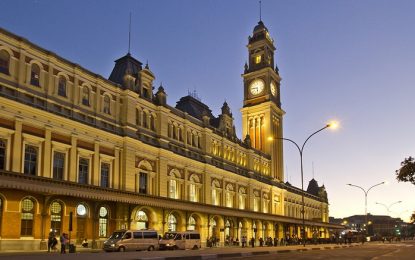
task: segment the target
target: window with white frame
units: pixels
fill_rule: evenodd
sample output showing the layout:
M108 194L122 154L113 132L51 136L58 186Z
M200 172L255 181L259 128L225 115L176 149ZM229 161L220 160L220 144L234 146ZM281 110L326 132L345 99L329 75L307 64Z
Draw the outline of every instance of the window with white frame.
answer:
M178 191L178 184L177 180L173 179L169 180L169 197L174 199L178 199L179 196Z
M212 183L212 204L216 206L219 206L220 204L220 195L221 197L220 190L220 185L218 181L216 180L215 179Z
M198 176L194 174L192 174L189 179L190 183L189 184L189 200L193 202L198 202L199 200L199 195L200 185L200 180Z
M197 186L193 183L190 183L189 186L189 200L193 202L197 202L196 187Z
M147 229L149 225L149 220L147 215L144 211L140 210L139 212L138 210L135 216L135 220L137 223L136 229Z
M29 175L36 176L37 174L38 151L38 148L32 145L25 145L24 165L24 174Z
M147 194L148 192L148 188L147 190L148 184L148 177L147 173L143 172L140 172L139 175L139 188L138 192L143 194Z
M177 231L177 218L172 214L171 213L168 217L168 231L171 232Z
M228 207L233 207L234 199L234 195L233 186L231 184L227 184L226 186L225 201L225 206Z
M246 205L246 192L244 188L240 188L239 190L238 199L239 209L245 209Z
M194 217L192 216L190 216L188 220L188 223L187 230L195 230L196 228L195 229L196 225L196 221Z

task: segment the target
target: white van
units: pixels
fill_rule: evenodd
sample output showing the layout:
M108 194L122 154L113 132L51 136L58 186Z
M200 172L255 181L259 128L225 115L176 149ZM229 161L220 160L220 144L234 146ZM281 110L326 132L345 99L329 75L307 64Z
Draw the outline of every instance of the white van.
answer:
M201 248L201 244L200 235L197 231L184 231L182 232L179 231L175 232L167 232L164 236L160 242L159 246L160 250L167 249L177 250L178 249L197 249Z
M118 251L122 252L127 251L148 250L149 251L158 250L159 246L159 241L157 231L153 230L118 230L113 232L113 233L104 243L104 250L108 252L114 251Z

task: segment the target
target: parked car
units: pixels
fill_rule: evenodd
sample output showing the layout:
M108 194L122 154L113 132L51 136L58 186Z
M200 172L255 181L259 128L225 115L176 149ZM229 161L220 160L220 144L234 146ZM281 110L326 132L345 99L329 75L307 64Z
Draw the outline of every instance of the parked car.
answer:
M167 232L161 240L159 246L160 250L167 249L177 250L178 249L197 249L201 248L201 243L200 236L199 232L195 231L185 231L181 232L177 231L179 232Z
M151 251L159 249L159 242L158 235L157 231L153 230L117 230L105 241L103 249L108 252L119 251L121 252L128 251L146 250Z

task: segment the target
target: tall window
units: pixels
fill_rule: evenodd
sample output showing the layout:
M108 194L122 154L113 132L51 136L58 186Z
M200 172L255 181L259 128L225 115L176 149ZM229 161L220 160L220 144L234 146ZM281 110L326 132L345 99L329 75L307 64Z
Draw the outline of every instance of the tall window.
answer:
M6 141L2 139L0 139L0 170L5 170L6 166Z
M66 79L65 77L61 76L59 77L58 86L58 95L60 96L65 97L67 96Z
M141 125L141 114L139 109L137 107L136 110L136 124L137 126Z
M30 81L31 85L36 86L40 86L40 67L36 64L32 64L31 68Z
M169 183L169 197L174 199L178 199L178 195L177 182L176 180L170 180Z
M253 209L254 211L258 211L259 209L259 199L258 197L254 195L253 204Z
M246 205L246 196L245 189L241 188L239 190L238 200L240 201L238 201L239 203L238 202L239 209L245 209Z
M54 152L53 171L53 178L59 180L63 180L64 173L65 155L64 153L58 152Z
M110 168L110 164L106 163L102 163L101 166L101 177L100 184L101 182L101 187L108 188L109 186L109 178Z
M82 104L86 106L89 106L90 104L90 92L88 87L84 86L82 90Z
M147 194L147 174L143 172L140 172L139 175L139 193Z
M147 119L147 114L144 110L143 113L143 127L148 128L148 123L147 121L148 117Z
M139 210L141 211L137 211L135 218L135 220L137 223L136 229L144 229L148 228L148 218L147 214L143 211Z
M196 221L193 216L190 216L188 220L188 223L187 230L195 230L196 225Z
M168 230L169 232L173 232L177 230L177 221L176 217L172 214L170 214L168 218Z
M6 74L9 75L10 57L9 53L7 51L3 50L1 50L0 53L0 73Z
M155 117L154 116L150 114L149 118L150 120L150 129L154 131L155 131Z
M107 114L110 114L110 97L106 95L107 96L104 96L103 108L103 112Z
M196 187L197 186L193 183L192 182L189 186L189 200L193 202L197 202Z
M107 237L107 233L108 217L108 210L104 207L100 207L99 214L99 237Z
M212 204L218 206L220 205L220 193L219 189L220 185L216 180L213 182L212 183Z
M33 228L34 208L34 204L32 200L28 199L24 199L21 203L21 236L32 236L33 234Z
M87 213L87 208L82 204L78 204L77 208L76 206L77 222L76 232L77 242L80 243L85 237L86 239L86 222L87 218L86 218L88 214Z
M234 196L233 187L232 185L228 184L226 187L225 199L226 207L233 207Z
M62 221L62 207L60 203L56 201L53 201L50 207L51 221L51 229L56 233L54 234L58 235L61 233Z
M84 158L80 158L79 161L79 171L78 182L81 184L88 184L88 180L89 166L89 160Z
M36 147L30 145L26 145L25 148L24 167L24 174L29 175L35 176L37 172L37 161L38 151Z

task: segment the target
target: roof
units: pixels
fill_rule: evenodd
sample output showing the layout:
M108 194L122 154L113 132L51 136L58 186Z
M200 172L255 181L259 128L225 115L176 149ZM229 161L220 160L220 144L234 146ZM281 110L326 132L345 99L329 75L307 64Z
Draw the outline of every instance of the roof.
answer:
M125 90L127 87L124 83L124 79L125 75L138 75L138 73L142 68L142 63L136 59L132 57L130 53L128 53L128 54L116 60L115 63L116 63L113 69L109 78L109 80L115 83L121 84Z

